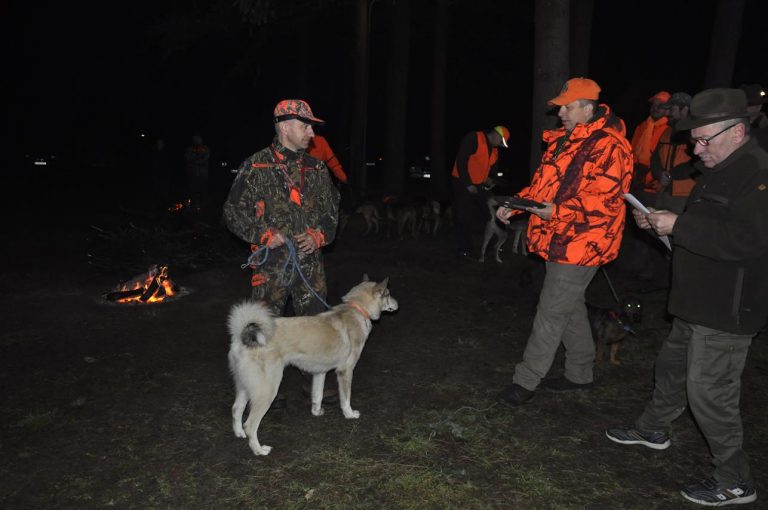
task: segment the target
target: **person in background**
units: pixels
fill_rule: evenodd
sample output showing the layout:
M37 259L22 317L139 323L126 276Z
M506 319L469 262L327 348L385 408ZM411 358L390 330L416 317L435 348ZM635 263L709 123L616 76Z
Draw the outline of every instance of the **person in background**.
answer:
M190 193L193 207L198 211L204 206L207 201L208 195L208 183L209 173L210 151L209 147L203 144L202 138L198 133L192 137L192 144L186 148L185 152L186 170L188 189Z
M315 134L315 136L311 139L310 144L307 150L307 154L319 160L324 162L335 178L342 184L347 184L348 178L338 158L330 146L326 138L323 136Z
M760 145L764 150L768 150L768 117L762 110L763 106L768 100L768 96L762 86L758 84L741 85L740 89L744 91L747 97L748 105L747 109L749 113L751 136L756 139Z
M545 259L546 274L531 332L521 360L515 367L512 384L498 395L499 402L510 407L518 407L533 398L537 387L554 392L586 391L593 387L595 348L585 303L585 291L600 266L614 260L619 252L626 216L624 195L629 189L633 168L632 148L625 136L625 123L611 112L608 106L598 102L600 87L593 80L581 77L568 80L557 97L550 100L548 104L558 106L563 127L543 132L543 139L547 148L529 186L518 193L520 197L542 203L544 208L526 207L530 214L527 233L528 251ZM563 376L542 380L550 369L561 342L566 348L565 369ZM507 224L511 216L522 211L499 207L496 218Z
M508 148L509 130L503 126L497 126L492 129L483 131L470 132L462 138L452 171L451 177L454 199L453 206L453 214L456 236L458 255L462 257L469 256L472 249L471 232L479 195L479 186L487 185L492 183L490 176L492 169L496 168L499 156L498 147Z
M683 119L688 118L691 96L684 92L675 92L663 106L667 112L668 124L651 156L651 172L655 181L659 182L661 186L654 205L658 209L666 209L681 214L695 181L693 177L695 171L692 165L689 141L685 132L676 131L675 126Z
M166 143L164 138L157 138L155 141L155 146L150 155L149 163L150 167L152 186L155 195L156 207L161 210L165 207L169 206L171 198L172 164L171 158L167 149Z
M661 187L659 182L650 171L651 155L668 125L668 121L665 108L662 106L672 97L668 91L660 91L648 99L650 106L649 116L637 126L631 140L635 163L632 192L644 204L654 204L656 195Z
M641 445L657 450L669 448L671 424L689 408L711 452L715 468L712 476L682 489L681 494L686 500L706 506L719 506L748 503L757 499L748 457L744 449L740 407L741 377L752 340L766 325L768 312L768 155L749 134L749 117L745 93L738 89L709 89L698 93L691 101L689 117L678 122L678 130L689 130L700 172L685 209L680 215L663 209L645 213L635 210L633 216L639 227L659 235L671 235L674 241L672 282L668 302L668 311L673 317L672 329L662 345L656 361L654 390L650 401L634 424L609 428L605 433L611 441L626 445Z

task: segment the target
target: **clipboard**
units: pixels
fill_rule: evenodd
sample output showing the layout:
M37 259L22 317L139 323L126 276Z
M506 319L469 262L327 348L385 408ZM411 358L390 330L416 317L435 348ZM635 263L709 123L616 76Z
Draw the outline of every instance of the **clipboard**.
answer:
M519 197L520 196L494 196L494 198L502 207L518 209L523 209L532 207L535 208L542 209L546 207L543 203Z

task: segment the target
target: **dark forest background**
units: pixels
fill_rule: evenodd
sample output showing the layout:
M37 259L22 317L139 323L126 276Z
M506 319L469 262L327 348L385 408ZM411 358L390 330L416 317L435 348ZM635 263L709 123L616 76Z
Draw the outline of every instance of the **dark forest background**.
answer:
M328 124L317 131L327 136L352 178L354 186L365 192L365 162L377 162L375 169L392 192L402 188L407 167L430 158L435 176L447 173L462 134L502 123L511 129L512 143L502 156L502 166L524 181L537 151L531 136L556 120L545 116L545 102L570 75L588 75L603 87L602 97L627 123L629 131L647 114L647 98L660 89L694 93L710 85L728 86L768 82L764 28L766 3L758 0L643 1L575 0L506 1L474 0L250 0L124 2L10 2L2 7L11 92L5 99L5 131L12 150L4 152L6 173L22 171L18 159L31 151L54 151L76 177L79 168L93 167L121 171L123 177L141 172L142 154L156 137L164 137L179 156L195 132L202 134L216 161L233 165L269 143L273 135L270 114L281 98L303 97Z

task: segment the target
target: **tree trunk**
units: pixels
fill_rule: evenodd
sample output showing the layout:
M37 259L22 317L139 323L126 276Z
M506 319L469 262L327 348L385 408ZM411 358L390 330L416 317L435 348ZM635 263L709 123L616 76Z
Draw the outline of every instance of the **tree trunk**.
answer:
M447 36L449 19L448 12L448 0L436 0L433 22L434 36L432 70L432 84L430 135L430 151L431 191L434 198L445 199L450 196L448 176L449 169L446 159L445 135L446 103Z
M410 38L410 9L409 0L394 0L394 17L390 30L390 40L388 56L388 90L387 97L388 101L386 115L385 156L386 179L388 192L397 196L402 196L403 192L406 163L405 145L407 122L406 124Z
M535 5L535 33L532 116L532 139L530 156L531 174L538 167L542 153L542 130L556 127L557 117L545 115L549 108L546 102L557 95L569 74L569 48L570 0L536 0Z
M366 137L368 82L368 0L356 0L355 25L356 36L354 78L353 103L350 144L350 157L349 178L354 191L360 199L366 196Z
M571 0L571 13L570 56L570 75L575 76L588 77L589 73L589 61L591 42L591 30L594 7L594 0Z
M744 0L718 0L716 10L712 33L708 64L703 88L730 87L732 83L735 60L742 29L742 20L745 2Z

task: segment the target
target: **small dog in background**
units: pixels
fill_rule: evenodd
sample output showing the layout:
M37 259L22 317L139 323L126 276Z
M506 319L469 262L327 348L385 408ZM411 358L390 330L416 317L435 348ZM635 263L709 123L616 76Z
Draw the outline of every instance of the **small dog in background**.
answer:
M479 262L483 263L485 260L485 255L487 247L493 237L496 236L496 242L494 248L495 259L498 263L502 262L500 255L501 248L508 239L510 231L514 232L513 248L511 252L527 255L527 250L525 244L524 235L528 223L527 218L520 218L511 220L509 224L505 225L496 218L496 211L501 204L493 197L487 198L487 204L490 215L490 219L486 224Z
M372 229L373 229L377 235L379 232L379 221L381 218L377 206L373 203L368 202L361 205L355 210L355 214L361 214L365 223L365 230L362 235L366 236L370 234Z
M396 197L386 197L384 201L385 205L387 225L386 237L390 238L395 228L397 233L398 239L404 240L406 233L410 233L412 238L418 239L418 220L419 212L415 204L411 202L398 200Z
M382 219L375 203L371 202L365 202L354 209L354 212L342 211L339 212L339 223L337 237L340 238L345 231L350 220L354 216L362 216L364 223L364 230L362 233L363 236L368 236L372 231L378 235L380 224L378 221Z
M628 334L636 335L631 325L640 323L642 319L642 304L639 298L633 296L625 299L620 310L599 307L586 303L592 333L596 346L596 352L595 363L601 363L606 351L610 348L609 363L619 366L620 362L617 357L620 342L624 340Z
M419 216L417 224L417 231L435 236L440 226L441 220L441 209L440 202L435 200L430 201L423 201L419 203Z

